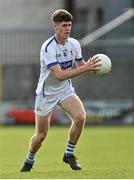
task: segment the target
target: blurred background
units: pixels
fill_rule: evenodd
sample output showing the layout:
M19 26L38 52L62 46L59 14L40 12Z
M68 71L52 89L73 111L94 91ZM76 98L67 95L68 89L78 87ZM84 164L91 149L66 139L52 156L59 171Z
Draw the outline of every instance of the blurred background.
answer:
M112 64L112 72L106 76L102 77L92 74L84 74L72 80L76 91L84 103L87 113L87 124L94 125L106 124L111 125L111 124L134 125L134 0L49 0L0 0L0 124L4 125L23 124L34 124L34 112L33 114L34 105L35 91L39 77L40 65L39 57L41 44L54 33L51 24L51 14L57 9L62 8L66 9L73 14L74 18L73 26L71 35L79 40L82 46L83 56L86 59L95 54L100 53L106 54L111 58ZM55 124L67 124L69 121L63 112L57 107L53 114L51 123Z

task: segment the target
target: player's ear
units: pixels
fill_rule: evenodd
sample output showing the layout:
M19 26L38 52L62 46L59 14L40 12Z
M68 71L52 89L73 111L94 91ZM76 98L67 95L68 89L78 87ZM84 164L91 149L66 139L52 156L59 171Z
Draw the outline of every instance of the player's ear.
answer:
M52 22L53 28L56 29L57 25L57 23L56 22Z
M53 26L54 30L57 30L59 23L57 22L53 22Z

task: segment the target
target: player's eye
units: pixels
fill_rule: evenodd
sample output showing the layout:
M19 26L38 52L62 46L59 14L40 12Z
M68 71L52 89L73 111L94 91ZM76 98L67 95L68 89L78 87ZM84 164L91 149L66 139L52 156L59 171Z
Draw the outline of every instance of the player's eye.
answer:
M67 27L67 24L64 24L63 27Z
M69 24L63 24L63 27L71 27L71 23Z

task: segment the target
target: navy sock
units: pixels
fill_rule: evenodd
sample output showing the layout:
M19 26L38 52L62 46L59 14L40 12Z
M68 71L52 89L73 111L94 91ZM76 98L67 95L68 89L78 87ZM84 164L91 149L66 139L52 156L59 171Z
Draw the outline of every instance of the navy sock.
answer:
M35 154L30 151L29 152L25 161L25 162L30 164L34 164L35 158Z
M68 141L68 142L65 154L68 156L73 154L74 152L74 151L76 144L72 142Z

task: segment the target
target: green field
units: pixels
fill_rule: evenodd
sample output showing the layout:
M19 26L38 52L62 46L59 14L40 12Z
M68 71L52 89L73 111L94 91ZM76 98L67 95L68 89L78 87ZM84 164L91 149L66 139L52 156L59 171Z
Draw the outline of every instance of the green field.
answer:
M40 150L37 154L36 159L36 163L32 172L28 173L18 173L21 167L27 153L28 144L30 136L34 133L34 126L12 127L4 127L0 126L0 178L15 179L48 179L46 178L53 179L109 179L130 179L134 178L134 126L132 127L86 127L84 131L76 148L75 153L78 157L78 161L82 166L82 171L72 171L68 165L62 162L62 157L66 147L66 142L68 130L68 127L51 127L46 141Z

